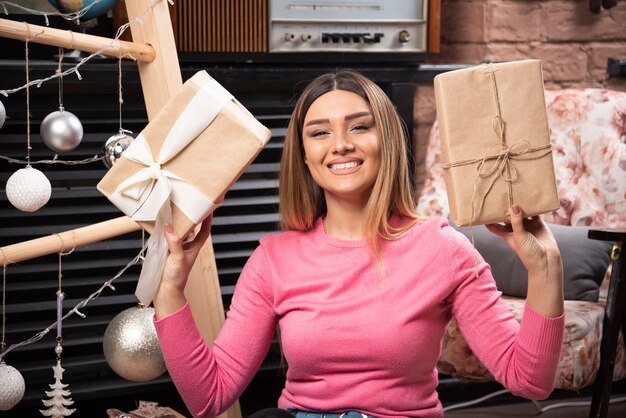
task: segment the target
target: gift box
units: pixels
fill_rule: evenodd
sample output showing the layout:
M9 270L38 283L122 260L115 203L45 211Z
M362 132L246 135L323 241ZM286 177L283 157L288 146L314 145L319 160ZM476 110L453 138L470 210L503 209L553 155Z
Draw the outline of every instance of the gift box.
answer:
M508 220L510 207L514 203L522 208L527 217L555 210L559 207L544 96L541 62L536 59L493 64L486 64L436 75L434 82L435 96L443 164L451 217L455 224L461 226L493 223Z
M123 212L136 221L151 234L148 244L147 258L144 262L136 294L147 307L156 291L167 252L167 245L164 239L162 229L165 223L171 223L178 234L183 237L192 235L195 226L211 214L223 199L225 194L267 143L272 133L259 122L227 91L204 71L200 71L184 83L183 88L171 98L124 152L98 184L97 188Z

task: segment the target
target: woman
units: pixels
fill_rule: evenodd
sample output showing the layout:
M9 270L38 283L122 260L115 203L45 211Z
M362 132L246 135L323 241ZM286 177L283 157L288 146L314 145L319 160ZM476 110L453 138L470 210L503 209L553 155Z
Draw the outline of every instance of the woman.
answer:
M417 216L410 186L403 128L391 102L375 84L355 72L342 71L317 77L302 93L290 121L281 163L280 186L280 210L283 233L264 237L241 273L224 326L212 347L206 347L194 324L183 291L190 270L200 248L209 235L210 221L205 221L196 240L184 247L170 226L165 229L170 252L155 303L157 329L171 376L193 416L214 416L229 407L239 397L263 361L278 325L280 329L282 348L288 364L287 381L275 411L265 411L263 416L310 416L324 412L324 416L440 417L444 414L436 392L437 374L435 367L445 326L453 314L473 350L498 380L516 394L532 398L545 398L552 390L563 333L562 270L559 251L552 235L539 218L524 219L521 208L512 206L511 224L488 226L516 251L528 271L528 299L521 327L501 300L488 266L475 252L470 243L441 219L423 219Z

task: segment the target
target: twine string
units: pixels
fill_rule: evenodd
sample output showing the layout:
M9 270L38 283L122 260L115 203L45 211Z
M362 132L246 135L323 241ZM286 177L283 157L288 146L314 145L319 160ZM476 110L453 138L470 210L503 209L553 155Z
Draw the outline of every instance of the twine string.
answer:
M119 128L120 134L123 130L122 125L122 106L123 102L122 85L122 57L118 57L118 91L119 113Z
M30 153L31 149L30 138L30 101L29 76L29 50L28 45L30 38L30 30L27 22L26 24L28 36L25 42L25 62L26 84L26 104L27 136L27 165L30 166Z

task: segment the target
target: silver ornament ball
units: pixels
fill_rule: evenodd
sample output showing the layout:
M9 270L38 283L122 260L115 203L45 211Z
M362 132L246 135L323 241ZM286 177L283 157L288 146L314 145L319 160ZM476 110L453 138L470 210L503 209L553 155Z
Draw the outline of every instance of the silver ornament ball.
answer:
M42 122L40 129L40 133L44 142L47 147L56 152L66 152L71 151L79 145L83 136L83 127L79 119L73 113L66 111L61 107L58 111L53 112L46 116Z
M133 137L125 133L126 132L122 130L116 134L111 136L105 143L103 150L103 163L107 168L111 168L122 155L125 150L129 147L134 139Z
M7 411L13 408L16 404L20 402L24 395L25 391L25 382L23 377L19 371L13 367L7 365L3 362L0 362L0 411Z
M6 187L6 192L8 199L13 206L22 211L29 212L33 212L44 206L50 198L51 194L51 186L50 182L42 172L28 165L28 166L17 171L7 180Z
M103 349L106 361L117 374L130 381L143 382L155 379L167 370L153 322L154 309L150 307L133 307L123 311L113 318L106 329L103 340Z
M2 102L0 100L0 128L2 128L6 120L6 110Z

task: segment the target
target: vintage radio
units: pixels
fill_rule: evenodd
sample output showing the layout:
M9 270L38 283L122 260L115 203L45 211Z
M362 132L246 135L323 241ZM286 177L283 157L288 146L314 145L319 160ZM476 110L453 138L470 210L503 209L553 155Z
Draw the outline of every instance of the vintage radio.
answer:
M226 0L183 0L175 3L175 32L179 52L249 52L256 53L331 52L412 53L439 52L439 16L440 0Z

